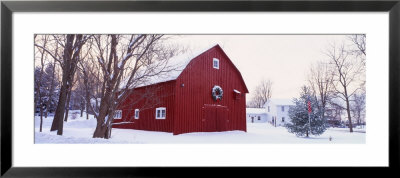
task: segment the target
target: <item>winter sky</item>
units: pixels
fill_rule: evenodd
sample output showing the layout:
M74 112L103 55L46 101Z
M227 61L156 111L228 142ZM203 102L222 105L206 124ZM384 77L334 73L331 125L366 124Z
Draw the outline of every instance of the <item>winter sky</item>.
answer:
M220 45L240 71L250 92L247 96L247 100L251 99L251 94L259 82L263 79L269 79L273 82L272 91L272 98L289 98L299 97L300 87L306 83L308 73L310 65L319 60L327 60L326 56L322 52L327 49L328 44L335 42L337 43L348 40L346 35L181 35L175 39L178 43L188 47L189 50L200 51L211 47L216 44Z

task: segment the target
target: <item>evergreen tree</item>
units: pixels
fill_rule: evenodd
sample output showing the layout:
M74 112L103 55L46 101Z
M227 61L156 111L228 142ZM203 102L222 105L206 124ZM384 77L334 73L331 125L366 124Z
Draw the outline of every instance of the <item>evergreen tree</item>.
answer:
M36 103L37 108L35 108L37 112L38 111L40 106L44 108L45 112L53 112L55 111L58 100L59 87L58 86L58 77L54 75L53 69L53 64L51 63L46 66L46 67L42 74L42 78L40 82L39 80L40 67L35 67L34 84L35 89L34 94L34 99ZM40 96L38 96L38 88L40 91ZM36 86L40 84L40 87Z
M300 98L296 99L295 97L293 100L296 106L291 107L288 112L290 119L291 117L291 122L286 124L285 125L289 132L297 135L295 136L304 136L308 137L310 135L321 135L325 131L327 127L325 118L321 117L322 113L318 106L318 102L315 96L312 95L310 89L303 85ZM308 111L308 101L310 101L311 107L311 111L309 115ZM311 134L310 131L310 124L311 122ZM310 114L310 120L308 119Z

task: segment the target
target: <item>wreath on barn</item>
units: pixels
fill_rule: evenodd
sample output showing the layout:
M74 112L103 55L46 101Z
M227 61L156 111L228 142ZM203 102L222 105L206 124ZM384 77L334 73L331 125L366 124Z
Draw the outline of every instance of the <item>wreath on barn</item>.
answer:
M212 96L215 101L220 100L222 99L223 95L223 91L221 87L217 85L215 85L212 89Z

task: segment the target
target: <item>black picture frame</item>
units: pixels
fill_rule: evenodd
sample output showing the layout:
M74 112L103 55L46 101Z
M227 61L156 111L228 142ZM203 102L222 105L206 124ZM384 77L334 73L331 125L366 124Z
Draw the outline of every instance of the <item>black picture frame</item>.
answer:
M389 153L389 168L384 169L396 170L399 166L399 131L400 105L398 104L400 99L400 50L399 46L400 40L400 4L399 0L391 1L371 1L1 1L1 8L1 124L1 176L12 177L113 177L146 176L160 176L164 177L168 175L177 176L182 172L176 168L114 168L110 167L104 168L88 167L82 168L21 168L12 166L12 72L11 68L12 64L12 24L13 12L108 12L147 11L173 12L194 11L208 12L209 11L222 11L231 12L240 11L248 12L281 11L292 12L292 11L301 12L389 12L389 109ZM195 168L186 168L185 172L196 172L197 176L202 175L207 176L209 171L216 171L212 168L206 171ZM229 169L229 174L234 175L242 170L241 168ZM265 170L256 169L252 169L251 175L265 172ZM329 171L329 175L342 175L342 172ZM218 169L218 171L227 173L224 169Z

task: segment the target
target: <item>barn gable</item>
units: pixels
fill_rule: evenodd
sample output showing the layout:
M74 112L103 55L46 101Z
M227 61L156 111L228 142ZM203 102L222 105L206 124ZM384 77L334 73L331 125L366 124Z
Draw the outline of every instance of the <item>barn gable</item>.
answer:
M245 90L244 89L244 93L249 93L249 92L242 76L240 72L227 55L223 50L217 43L216 45L212 47L198 55L194 57L188 62L185 63L185 67L179 74L176 78L177 80L180 77L184 70L186 70L187 66L191 65L192 63L202 55L205 53L209 52L211 50L215 49L219 51L227 60L227 61L237 74L238 75Z
M178 134L192 132L208 132L234 130L239 130L246 131L246 127L245 102L248 91L241 74L218 44L209 49L192 59L176 79L175 96L175 101L174 134ZM223 94L220 99L216 99L213 91L215 87L219 87ZM214 61L218 61L216 66Z

